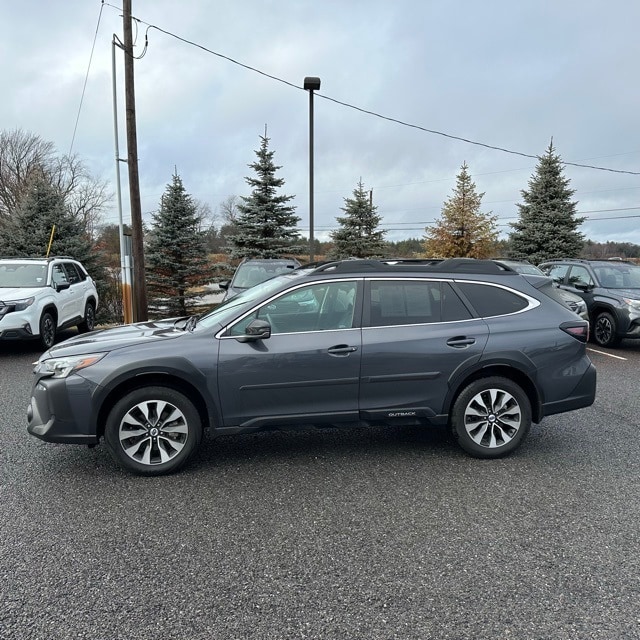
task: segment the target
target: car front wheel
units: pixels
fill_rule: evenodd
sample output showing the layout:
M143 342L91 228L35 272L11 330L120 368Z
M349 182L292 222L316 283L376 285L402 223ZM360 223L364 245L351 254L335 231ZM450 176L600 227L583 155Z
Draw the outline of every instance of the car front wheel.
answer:
M597 315L594 325L593 334L594 341L601 347L614 347L618 345L620 341L616 334L617 328L615 318L608 312L602 312Z
M56 336L56 320L50 312L44 312L40 319L39 326L40 344L46 351L54 345Z
M531 425L531 410L529 398L520 386L508 379L496 376L473 381L460 393L454 404L451 416L451 425L453 433L461 447L472 456L480 458L495 458L506 455L516 449L526 437Z
M112 456L119 464L128 470L140 475L153 476L167 474L175 471L183 465L199 446L202 436L202 424L199 413L191 401L181 393L174 389L166 387L145 387L130 392L116 403L108 416L105 428L105 441Z

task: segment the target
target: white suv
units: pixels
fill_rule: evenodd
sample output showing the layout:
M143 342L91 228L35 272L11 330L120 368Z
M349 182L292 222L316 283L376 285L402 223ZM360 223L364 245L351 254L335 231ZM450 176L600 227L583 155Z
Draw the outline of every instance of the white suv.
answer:
M72 258L62 257L36 259L32 258L0 259L0 340L6 340L38 338L43 348L48 349L54 344L57 330L76 325L81 333L94 330L98 296L95 283L81 264Z

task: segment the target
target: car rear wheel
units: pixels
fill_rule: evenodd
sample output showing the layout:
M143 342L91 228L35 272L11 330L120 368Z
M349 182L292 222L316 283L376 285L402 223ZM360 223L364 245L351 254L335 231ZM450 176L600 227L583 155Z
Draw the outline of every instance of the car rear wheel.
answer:
M613 315L608 312L602 312L597 315L594 325L593 334L594 341L601 347L614 347L618 345L620 341L616 334L617 328L616 321Z
M46 351L54 345L56 336L56 322L53 316L50 312L46 312L41 315L39 326L40 344Z
M95 327L95 305L91 302L87 302L85 308L84 319L78 326L78 332L83 333L93 331Z
M461 447L472 456L480 458L496 458L510 453L520 445L526 436L531 426L531 412L530 401L521 387L508 379L496 376L473 381L460 393L454 404L451 416L451 425L453 433Z
M181 393L174 389L166 387L147 387L132 391L116 403L108 416L105 429L105 440L112 457L122 466L128 470L140 475L155 476L174 472L184 464L199 446L202 436L202 424L199 413L191 401Z

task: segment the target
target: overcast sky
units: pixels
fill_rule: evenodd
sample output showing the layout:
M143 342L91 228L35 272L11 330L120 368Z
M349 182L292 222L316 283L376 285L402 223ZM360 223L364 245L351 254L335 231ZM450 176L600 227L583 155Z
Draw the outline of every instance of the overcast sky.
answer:
M139 167L144 218L154 211L176 167L189 193L216 211L228 195L249 195L246 180L266 126L279 176L286 181L281 193L294 196L303 236L309 232L309 95L301 88L305 76L319 76L322 84L314 100L315 144L315 236L324 239L360 179L371 190L389 240L424 236L424 228L438 218L464 161L483 199L481 211L495 215L505 235L538 161L552 140L562 160L616 171L565 166L581 214L589 218L580 229L591 240L640 242L640 37L640 3L636 0L597 2L590 0L490 0L486 1L370 0L133 0L133 14L139 21L135 51L140 56L148 32L147 54L135 63ZM122 38L121 2L93 0L1 0L0 49L2 64L1 129L24 129L54 143L60 153L77 152L94 174L115 183L111 56L113 33ZM121 157L126 157L123 54L118 50L117 61ZM125 222L129 220L126 165L122 164ZM118 222L115 198L104 221ZM148 25L154 25L198 46L187 43Z

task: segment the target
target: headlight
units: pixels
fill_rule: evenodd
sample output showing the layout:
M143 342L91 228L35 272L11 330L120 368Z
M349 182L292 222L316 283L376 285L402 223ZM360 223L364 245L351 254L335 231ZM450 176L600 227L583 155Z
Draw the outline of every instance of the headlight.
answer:
M107 353L94 353L56 358L49 358L38 362L34 372L55 378L66 378L72 373L91 366L101 360Z
M636 299L628 298L623 298L623 300L627 305L636 310L640 310L640 300Z
M36 297L28 297L30 298L9 301L5 301L5 305L14 305L14 311L21 311L27 309L34 301Z

